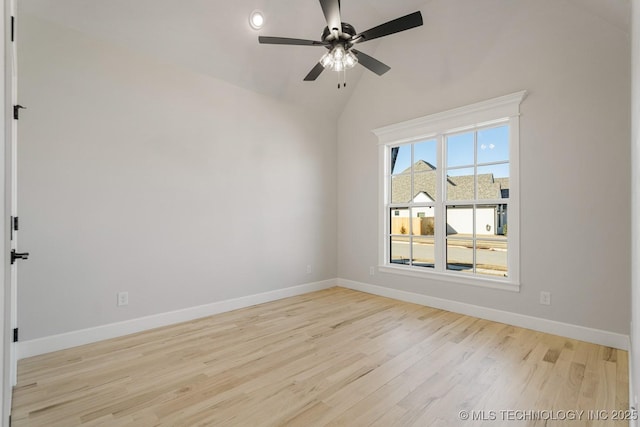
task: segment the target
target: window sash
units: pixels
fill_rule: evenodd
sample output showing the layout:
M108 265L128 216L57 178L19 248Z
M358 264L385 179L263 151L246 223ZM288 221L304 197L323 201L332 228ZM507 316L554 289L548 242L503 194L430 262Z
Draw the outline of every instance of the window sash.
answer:
M427 139L436 140L438 155L436 170L436 184L439 188L435 191L440 195L432 202L415 202L411 201L399 203L392 203L392 179L401 175L409 176L411 197L415 197L414 181L413 177L417 172L413 171L416 160L414 156L414 145L426 139L421 139L401 144L386 144L385 149L386 153L385 157L390 159L393 148L408 144L411 148L411 164L408 172L401 174L385 174L387 191L386 196L385 211L390 213L394 208L401 209L408 209L410 219L412 208L421 207L433 207L436 227L434 234L435 261L434 270L441 272L452 273L447 267L447 243L450 238L446 233L447 217L447 208L453 206L468 205L473 208L472 224L475 230L476 216L476 210L478 206L489 205L505 205L509 212L510 198L496 199L478 199L478 168L482 166L509 164L509 161L502 161L460 166L449 168L443 167L446 163L446 141L451 133L441 133ZM458 200L448 200L448 194L444 190L447 181L444 175L450 170L473 168L474 184L474 199ZM412 244L413 236L412 221L409 221L409 229L405 235L391 233L390 218L385 239L385 257L386 263L393 263L391 246L393 237L407 236L409 243L409 267L413 261ZM486 129L499 126L510 125L506 121L487 127L478 126L473 131L474 161L477 161L477 132ZM478 237L476 232L469 240L473 240L473 274L476 275L476 242ZM509 248L509 236L505 236L507 243ZM391 168L389 161L388 166L389 173ZM510 266L508 264L507 269L508 275Z

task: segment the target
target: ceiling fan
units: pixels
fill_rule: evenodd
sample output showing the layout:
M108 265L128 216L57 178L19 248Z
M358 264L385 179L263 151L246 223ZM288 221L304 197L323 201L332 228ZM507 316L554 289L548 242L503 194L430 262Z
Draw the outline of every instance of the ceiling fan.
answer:
M422 14L418 11L382 24L358 34L353 26L341 20L340 9L340 0L319 0L322 9L327 23L321 37L321 41L279 37L258 36L259 43L264 44L296 45L307 46L322 46L329 50L305 77L304 81L315 81L326 67L334 71L346 73L346 70L353 67L358 63L378 75L382 75L390 70L389 66L362 52L353 48L355 44L364 42L403 31L423 25ZM342 85L346 86L346 75Z

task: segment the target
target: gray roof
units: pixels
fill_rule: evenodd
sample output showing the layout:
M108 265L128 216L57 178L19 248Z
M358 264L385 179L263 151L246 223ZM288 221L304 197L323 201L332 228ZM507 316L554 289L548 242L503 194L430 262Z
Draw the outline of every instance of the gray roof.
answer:
M414 185L413 194L411 194L411 168L408 168L400 174L392 177L392 203L403 203L411 201L420 193L424 193L434 200L440 196L436 194L436 178L435 167L427 162L420 160L414 164ZM482 200L493 199L500 199L508 197L509 178L494 178L492 173L478 175L478 199ZM474 200L474 175L464 175L462 176L448 176L447 192L449 200Z

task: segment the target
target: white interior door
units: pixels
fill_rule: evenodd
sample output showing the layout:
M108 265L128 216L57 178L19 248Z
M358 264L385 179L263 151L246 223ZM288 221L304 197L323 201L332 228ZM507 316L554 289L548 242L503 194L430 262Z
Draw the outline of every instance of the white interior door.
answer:
M18 105L17 88L17 54L15 38L16 34L16 5L15 0L4 0L2 21L7 28L4 32L5 36L4 44L5 120L4 181L5 202L4 217L6 226L4 234L5 261L4 290L4 326L2 392L2 419L0 424L6 425L10 414L12 387L17 383L17 356L15 334L17 330L17 261L21 255L26 259L26 254L19 254L17 249L17 187L17 118L13 107Z
M15 117L15 113L13 112L10 128L11 161L10 174L10 210L11 214L10 223L10 235L11 243L10 245L12 252L17 250L17 234L14 230L14 218L17 218L17 183L16 178L17 164L17 121ZM10 44L9 50L10 72L10 79L11 105L14 106L18 104L17 99L17 56L15 38L15 0L9 0L12 18L12 27L13 39ZM11 326L13 332L17 327L17 263L11 259L10 263L11 277L10 281L11 291ZM10 364L11 368L10 373L10 379L12 387L17 381L17 359L15 338L11 344Z
M10 106L10 97L7 92L8 84L0 85L3 102L0 106L0 129L2 133L2 142L0 149L0 190L4 197L2 199L4 208L0 209L0 220L1 218L0 235L2 242L0 249L1 260L0 265L0 277L2 281L2 291L0 291L0 308L2 312L0 316L0 335L2 339L2 350L0 354L0 377L1 381L0 388L0 425L6 426L8 422L11 403L10 366L10 338L11 334L10 323L10 280L8 254L10 246L7 235L7 219L10 215L10 210L7 203L5 183L8 179L6 169L8 162L5 154L10 141L8 128L10 120L9 110ZM0 10L0 44L4 47L3 52L7 52L8 43L6 39L7 18L9 11L8 5L4 2ZM2 64L0 71L1 81L6 82L9 66L5 53L0 58Z
M12 386L17 383L17 333L18 329L17 318L17 300L18 260L28 258L28 253L18 253L18 234L19 226L17 196L17 167L18 145L18 119L22 106L19 105L18 98L17 39L16 0L9 0L12 19L12 40L10 44L10 66L11 92L13 111L11 123L11 135L10 185L6 186L10 189L10 206L11 216L10 221L11 257L10 261L11 283L11 327L14 334L12 341L10 358L11 364L11 373L10 377Z

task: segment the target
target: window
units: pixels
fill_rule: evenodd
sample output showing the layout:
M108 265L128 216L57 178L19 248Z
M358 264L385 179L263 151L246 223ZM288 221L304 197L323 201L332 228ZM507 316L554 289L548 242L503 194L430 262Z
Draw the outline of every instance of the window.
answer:
M520 92L473 105L374 130L380 141L381 194L380 237L380 269L384 271L512 290L517 290L519 285L518 220L519 203L518 184L519 106L527 92Z

